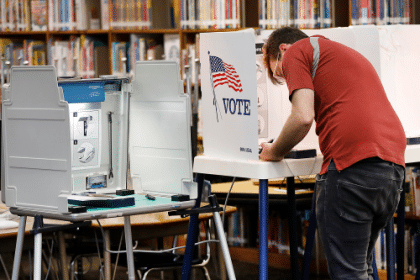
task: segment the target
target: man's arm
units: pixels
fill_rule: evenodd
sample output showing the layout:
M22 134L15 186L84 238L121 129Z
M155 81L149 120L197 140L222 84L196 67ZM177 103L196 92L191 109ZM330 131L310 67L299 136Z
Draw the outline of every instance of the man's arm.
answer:
M300 89L293 92L291 103L292 103L292 110L279 136L274 143L270 144L266 143L262 144L263 149L260 155L260 160L271 161L281 161L287 153L305 137L311 128L315 116L314 107L314 91L310 89Z

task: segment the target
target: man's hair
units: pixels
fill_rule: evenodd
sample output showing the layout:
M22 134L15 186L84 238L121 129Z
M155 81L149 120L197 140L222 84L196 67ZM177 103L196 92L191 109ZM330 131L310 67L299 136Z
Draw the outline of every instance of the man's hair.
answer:
M279 83L274 79L272 71L270 67L270 60L275 59L281 59L281 54L279 48L280 44L292 44L300 40L309 37L306 34L297 28L291 27L284 27L276 30L271 33L267 41L264 45L264 49L265 53L264 58L264 62L267 69L270 80L275 84Z

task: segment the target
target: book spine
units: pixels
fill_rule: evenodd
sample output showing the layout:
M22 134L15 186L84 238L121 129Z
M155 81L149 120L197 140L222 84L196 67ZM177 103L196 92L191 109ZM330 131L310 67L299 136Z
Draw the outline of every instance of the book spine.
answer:
M259 3L259 25L261 29L266 29L267 26L266 25L265 11L266 7L266 0L260 0Z
M306 21L306 15L305 0L299 0L298 3L298 28L302 29L306 28L305 19Z
M15 13L15 30L17 31L21 31L21 21L20 4L20 0L15 0L15 7L14 5Z
M352 14L351 25L358 25L359 23L359 1L361 0L351 0Z
M109 24L110 15L109 14L109 0L101 0L101 29L104 30L108 30L110 29Z
M325 20L325 24L324 28L328 28L332 27L333 23L332 21L331 8L331 0L325 0Z

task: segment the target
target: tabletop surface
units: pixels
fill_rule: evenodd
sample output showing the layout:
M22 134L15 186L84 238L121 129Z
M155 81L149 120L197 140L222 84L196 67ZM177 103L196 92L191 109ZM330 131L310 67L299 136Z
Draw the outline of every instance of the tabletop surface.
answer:
M235 182L231 191L231 194L240 194L259 195L259 187L258 180L247 180L245 181L241 181ZM269 182L268 193L271 196L282 196L286 197L287 193L286 186L282 184L275 184L276 181L272 183ZM231 186L231 182L226 183L220 183L212 184L212 193L216 194L226 194L229 190ZM299 188L299 184L296 184L295 194L311 194L314 192L307 188ZM314 181L312 179L305 181L310 183Z
M169 198L155 196L156 200L149 200L143 195L135 194L135 205L115 208L104 208L96 207L88 208L88 211L83 213L63 213L51 211L43 209L16 208L14 207L9 209L11 213L21 216L30 216L41 215L45 218L56 219L74 222L107 218L119 217L153 213L183 209L192 208L195 204L195 200L183 201L184 202L173 201Z
M233 160L211 157L203 155L195 157L194 162L194 172L197 173L218 175L256 179L272 179L286 177L291 177L307 175L319 173L321 169L323 158L322 156L302 159L288 159L278 162L270 162L258 160Z
M171 224L185 223L189 222L189 218L182 218L179 216L169 216L167 212L156 212L158 213L153 213L137 215L132 215L130 218L132 228L133 227L150 227L160 225L166 225L171 226ZM109 228L124 227L124 221L123 217L114 217L116 218L99 219L100 223L103 228ZM18 228L4 229L0 230L0 238L12 237L17 235ZM61 220L51 219L44 219L44 224L70 224L70 222ZM25 234L29 234L32 227L34 218L29 216L28 215L25 230ZM206 213L198 215L200 220L204 220L208 219L212 217L212 213ZM236 211L236 207L231 206L227 206L226 211L227 214L231 214ZM4 204L0 204L0 212L5 211L8 209ZM92 223L92 227L99 227L98 223L95 219ZM15 220L19 223L19 218Z

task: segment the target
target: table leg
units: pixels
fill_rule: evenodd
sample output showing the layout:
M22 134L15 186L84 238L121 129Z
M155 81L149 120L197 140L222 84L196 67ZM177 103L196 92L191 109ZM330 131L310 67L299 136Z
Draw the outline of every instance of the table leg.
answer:
M259 279L262 280L268 279L268 213L269 209L268 194L268 179L260 179L259 182Z
M60 257L62 265L61 269L62 269L63 280L69 280L69 276L67 262L67 257L65 243L64 233L61 231L58 232L59 245L59 249Z
M213 219L214 219L218 235L220 244L223 254L228 275L230 280L235 280L236 278L228 246L225 234L223 228L222 219L221 221L220 215L218 212L214 212L216 213L213 213Z
M34 280L41 280L42 272L42 233L38 231L34 235ZM34 229L38 229L43 227L43 217L38 215L36 217L35 215L34 225Z
M296 209L295 188L294 177L287 177L287 203L288 209L289 235L290 253L291 263L291 273L292 279L299 279L299 264L298 247L297 232Z
M26 223L27 217L25 216L21 216L20 218L17 238L16 247L14 258L13 268L12 275L12 280L17 280L19 277L20 266L22 253L24 238Z
M394 239L394 218L391 218L391 219L385 228L386 236L386 249L387 269L387 279L390 280L394 280L395 278L395 252L394 248L395 244Z
M191 268L195 247L195 243L198 237L198 214L191 214L190 217L186 245L183 262L181 280L190 280L191 276ZM197 174L196 178L198 190L198 194L194 208L199 208L201 203L201 196L203 188L204 180L204 174Z
M132 240L131 227L130 216L124 216L124 227L126 246L126 250L128 269L128 279L131 280L135 280L135 271L134 262L133 247Z
M105 229L104 234L104 268L105 280L110 280L111 278L111 253L109 252L110 248L110 241L111 243L110 236L110 231Z
M312 251L315 238L316 229L317 225L316 218L316 186L314 189L312 203L311 211L311 215L309 220L309 224L307 234L305 250L304 255L304 259L302 271L302 280L306 280L309 279L310 269L310 265L312 257Z
M405 185L401 194L400 199L397 211L397 234L396 238L397 262L397 280L404 280L404 266L405 266L404 262L405 262L404 254L405 232L404 234L405 228Z

